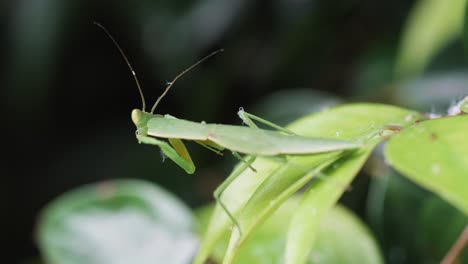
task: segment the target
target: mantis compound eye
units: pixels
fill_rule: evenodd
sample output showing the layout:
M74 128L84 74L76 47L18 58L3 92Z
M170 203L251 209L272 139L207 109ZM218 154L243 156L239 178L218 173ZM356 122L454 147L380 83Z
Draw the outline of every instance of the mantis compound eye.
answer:
M142 118L143 113L142 112L142 111L138 109L133 109L135 110L132 110L131 114L131 118L133 122L136 126L138 126Z

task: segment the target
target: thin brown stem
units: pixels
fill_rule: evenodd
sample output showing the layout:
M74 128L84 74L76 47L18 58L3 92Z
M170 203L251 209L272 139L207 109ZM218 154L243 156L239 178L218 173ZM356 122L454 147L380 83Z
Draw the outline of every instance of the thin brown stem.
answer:
M457 240L453 245L441 262L441 264L451 264L455 263L455 262L460 255L464 248L465 249L468 245L468 225L466 225L463 231L460 235Z

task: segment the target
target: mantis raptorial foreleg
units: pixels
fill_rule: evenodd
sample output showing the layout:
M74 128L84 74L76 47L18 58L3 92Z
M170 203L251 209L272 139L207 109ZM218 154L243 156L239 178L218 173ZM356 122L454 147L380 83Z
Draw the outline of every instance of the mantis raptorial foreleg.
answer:
M160 147L162 152L168 157L181 167L188 173L192 174L195 170L195 166L183 142L179 139L169 139L169 144L166 142L152 137L137 135L137 140L141 143L156 145Z
M245 110L241 107L238 112L238 115L247 126L254 128L258 128L258 126L252 121L255 120L273 128L291 135L295 135L295 133L285 128L275 124L269 121L249 113L244 111Z

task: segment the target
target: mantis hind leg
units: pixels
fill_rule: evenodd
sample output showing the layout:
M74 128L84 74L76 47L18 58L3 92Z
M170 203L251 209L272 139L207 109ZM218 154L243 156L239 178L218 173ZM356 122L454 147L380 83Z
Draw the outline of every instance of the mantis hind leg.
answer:
M251 166L251 164L255 161L256 157L254 156L249 156L246 158L242 160L245 161L239 165L228 177L214 192L214 197L217 202L230 219L238 229L240 234L242 234L241 228L238 222L235 218L234 216L223 202L221 198L221 197L223 193L232 182L244 171Z
M295 133L285 128L273 123L269 121L249 113L244 111L245 110L241 107L238 112L238 115L247 126L254 128L258 128L258 127L254 122L253 120L264 124L273 128L291 135L295 135Z

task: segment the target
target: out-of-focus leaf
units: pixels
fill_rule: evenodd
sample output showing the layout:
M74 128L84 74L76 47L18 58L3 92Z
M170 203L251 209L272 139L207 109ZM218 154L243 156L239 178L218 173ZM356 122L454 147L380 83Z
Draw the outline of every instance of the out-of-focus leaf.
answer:
M343 207L336 206L330 209L323 219L322 223L318 229L317 241L306 262L315 264L322 263L374 263L372 264L384 263L378 246L373 236L367 227L363 224L359 218Z
M467 215L468 215L468 191L467 193L468 179L467 175L468 167L468 139L467 135L468 127L468 116L457 116L425 121L403 130L389 141L385 150L385 155L391 165L407 177L442 197Z
M468 95L468 86L465 84L468 83L468 74L464 71L460 71L456 72L450 72L433 74L419 78L402 82L392 88L392 103L420 111L436 113L445 115L450 105L463 98L463 96Z
M418 262L419 258L415 245L416 232L418 223L419 211L425 199L429 195L424 190L400 175L395 171L388 168L380 173L382 174L373 174L368 201L368 216L371 227L379 240L386 258L386 262L390 264L407 263L411 263Z
M71 264L76 263L102 264L115 263L154 263L162 260L166 263L188 263L196 250L197 240L193 230L194 221L190 210L175 197L164 190L148 182L133 180L115 180L84 186L64 194L56 199L43 210L37 229L37 242L47 263Z
M291 156L284 162L279 162L275 159L259 158L251 165L259 171L255 173L250 170L244 170L240 175L226 190L221 198L224 203L234 215L241 228L242 236L236 226L233 230L230 246L226 254L225 262L228 263L233 260L241 245L253 229L264 220L286 199L329 165L344 157L348 153L336 152L323 154L300 156ZM382 140L381 134L386 130L384 126L389 124L407 126L420 118L419 114L408 110L385 105L371 104L351 104L329 109L300 119L287 127L299 135L314 137L336 138L366 143L370 150L377 141ZM220 206L217 206L214 212L202 246L198 253L195 263L202 263L210 254L213 248L224 233L229 232L229 227L232 223ZM334 186L342 192L345 190L344 186Z
M463 36L465 52L468 54L468 11L467 13L468 7L468 3L465 7L464 20L464 25Z
M359 59L353 78L350 89L354 98L360 98L361 100L367 98L373 98L383 93L385 89L389 87L394 76L395 59L396 47L390 43L385 41L376 48L372 49Z
M365 225L350 211L340 206L336 206L329 211L319 225L317 242L314 248L310 250L306 263L382 263L382 258L374 239ZM251 237L246 241L245 245L240 252L236 263L245 264L249 263L266 264L284 263L284 249L286 241L286 233L291 221L291 216L295 211L300 201L299 196L293 196L280 206L280 208L257 229L253 232ZM228 237L226 233L222 240L217 244L212 256L214 261L221 262L223 257L224 252L228 244ZM196 212L199 220L199 226L204 227L208 225L209 218L213 210L214 206L209 206L201 208ZM200 230L201 234L205 230Z
M215 43L232 24L243 10L246 8L248 1L212 0L203 0L194 2L183 12L177 12L169 10L164 5L151 9L151 16L147 16L148 7L141 8L143 14L148 18L144 24L144 40L145 48L150 55L155 59L155 62L160 62L159 68L166 68L182 58L189 58L193 59L197 52L208 48ZM169 73L176 71L180 71L180 68L174 69L170 67L163 70ZM162 3L155 2L157 6Z
M427 65L432 57L442 48L457 37L461 35L463 27L463 23L466 0L453 0L449 1L429 0L419 0L411 12L406 23L401 42L400 51L397 61L396 68L397 77L410 77L421 73Z
M18 2L10 23L12 35L11 51L7 54L11 54L9 71L7 75L9 79L6 91L2 99L6 99L1 103L14 110L23 113L34 112L38 114L45 109L49 99L47 96L51 81L54 76L52 73L56 70L57 50L60 46L61 29L63 28L70 11L75 7L75 3L67 1L46 0L44 1Z
M374 175L370 190L368 202L368 214L371 225L386 255L386 263L392 264L407 263L439 263L458 236L468 221L468 217L443 200L418 186L395 171L387 169L382 175Z
M468 96L466 96L460 104L460 110L465 113L468 114Z
M421 259L427 259L427 263L431 261L437 262L441 261L453 245L468 223L468 216L464 215L459 211L450 206L443 200L436 196L432 196L426 201L421 209L419 218L417 242L416 245L421 256ZM468 251L464 249L458 263L468 263Z

